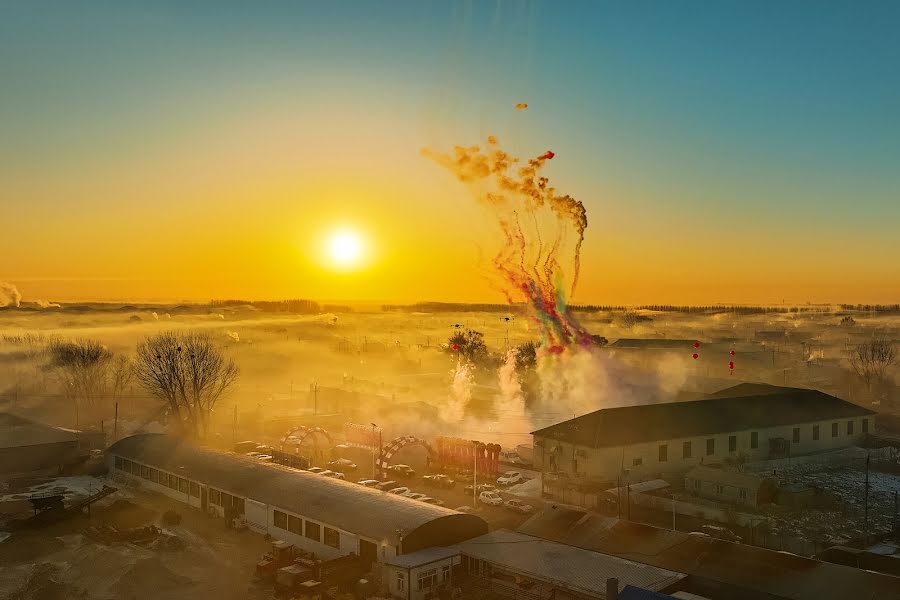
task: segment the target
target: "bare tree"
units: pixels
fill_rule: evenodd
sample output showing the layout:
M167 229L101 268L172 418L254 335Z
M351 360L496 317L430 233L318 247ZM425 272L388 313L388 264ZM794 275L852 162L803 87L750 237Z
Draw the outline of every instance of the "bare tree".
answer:
M131 361L127 356L119 354L114 358L110 367L110 383L114 401L118 402L121 398L125 390L133 378L133 366Z
M854 371L865 381L871 395L872 382L883 381L886 377L888 369L897 361L896 349L892 341L883 339L873 339L872 341L852 347L849 351L849 361Z
M106 388L108 369L113 355L100 341L88 339L81 339L74 341L53 340L48 346L50 357L50 367L58 373L65 395L75 402L83 400L91 410L99 408L100 400Z
M139 383L152 395L167 403L169 412L177 419L180 426L195 436L204 436L208 430L210 415L219 399L235 384L238 374L238 367L217 349L207 334L195 332L166 332L147 339L138 345L134 368L134 374Z

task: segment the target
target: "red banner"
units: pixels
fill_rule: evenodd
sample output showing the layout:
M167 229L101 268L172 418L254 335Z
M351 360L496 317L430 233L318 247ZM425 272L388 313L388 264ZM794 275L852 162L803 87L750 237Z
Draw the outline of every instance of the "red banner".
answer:
M370 425L366 425L351 423L345 423L343 427L344 438L347 445L368 449L377 449L379 445L379 440L381 433L381 429Z

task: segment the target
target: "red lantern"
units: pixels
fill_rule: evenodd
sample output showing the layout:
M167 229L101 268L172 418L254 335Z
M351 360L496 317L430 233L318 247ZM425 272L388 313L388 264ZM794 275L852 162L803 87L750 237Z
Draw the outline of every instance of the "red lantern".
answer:
M699 354L698 353L695 353L691 355L693 359L697 359L699 358Z
M452 350L459 350L459 345L457 344L453 344L452 348L454 349Z
M694 348L698 348L700 347L700 343L698 342L694 342L693 345Z
M734 368L734 361L729 361L728 366L729 364L729 369L733 370Z
M734 356L735 355L735 351L733 350L731 350L730 353L731 356Z

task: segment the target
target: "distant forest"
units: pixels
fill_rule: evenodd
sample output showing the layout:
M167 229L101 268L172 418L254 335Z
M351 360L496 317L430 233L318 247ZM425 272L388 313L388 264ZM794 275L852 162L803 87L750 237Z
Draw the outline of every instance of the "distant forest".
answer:
M251 306L259 310L266 312L301 314L319 314L325 312L351 312L351 307L333 304L320 304L314 301L305 299L291 299L276 301L257 301L234 299L225 300L212 300L209 305L213 308L219 308L243 306Z

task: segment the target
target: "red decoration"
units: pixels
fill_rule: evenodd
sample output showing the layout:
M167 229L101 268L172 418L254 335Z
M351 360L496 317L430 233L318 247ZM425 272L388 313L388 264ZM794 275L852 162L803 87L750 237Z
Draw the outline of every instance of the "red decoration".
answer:
M729 364L729 369L733 370L734 368L734 361L729 361L728 366Z
M452 350L459 350L459 345L457 344L453 344L452 348L454 349Z
M735 355L735 351L733 350L731 350L730 353L731 356L734 356Z
M700 343L698 342L694 342L693 345L694 348L698 348L700 347Z
M555 154L555 153L549 150L542 155L537 158L542 159L546 159L548 160L554 158Z
M691 355L693 359L697 359L699 358L699 354L698 353L695 353Z

